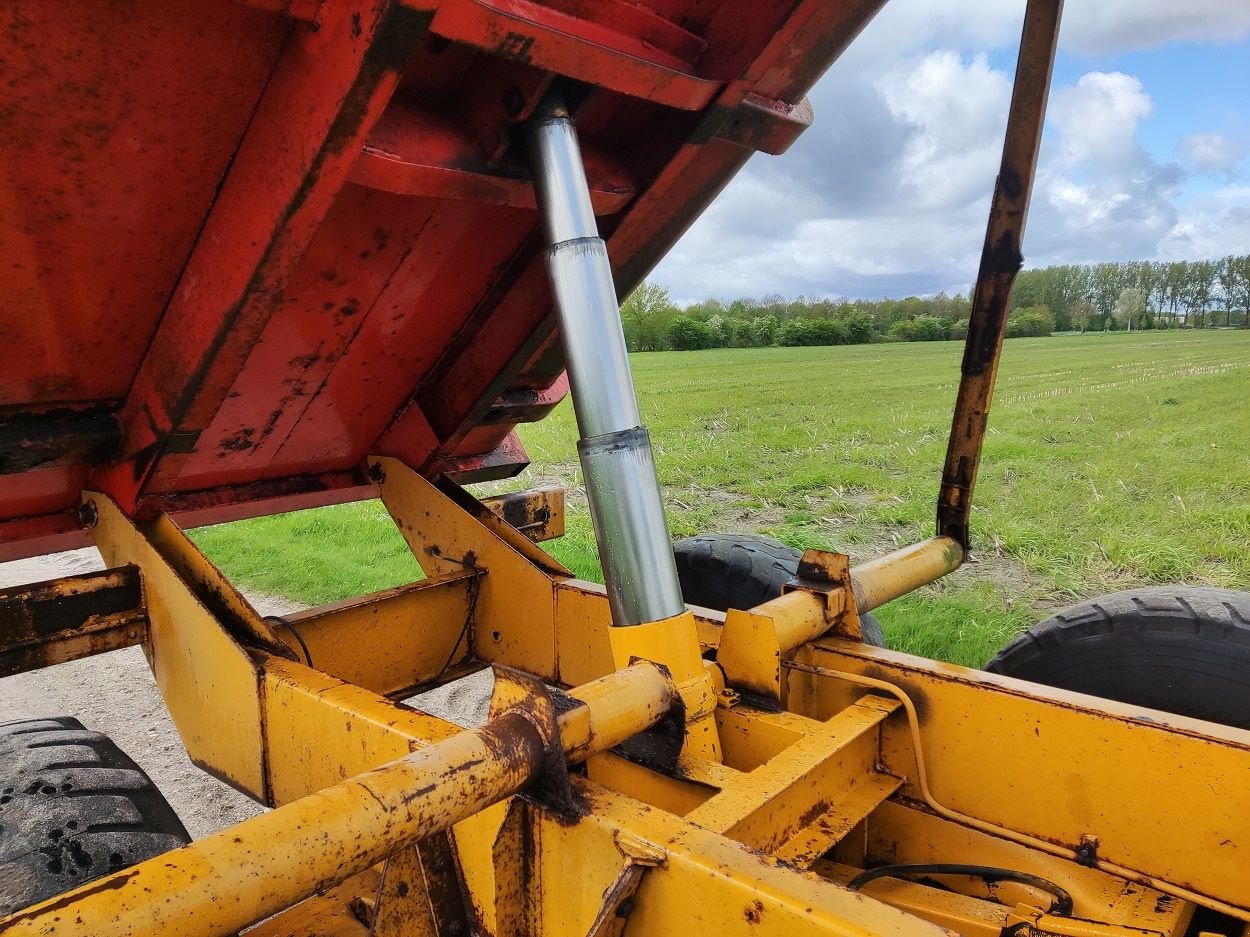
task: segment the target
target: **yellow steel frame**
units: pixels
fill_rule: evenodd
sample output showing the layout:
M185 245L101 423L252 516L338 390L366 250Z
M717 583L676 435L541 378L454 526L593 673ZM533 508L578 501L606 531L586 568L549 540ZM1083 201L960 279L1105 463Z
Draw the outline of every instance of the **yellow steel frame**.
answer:
M148 625L144 647L176 726L195 763L278 810L0 921L4 933L227 933L266 917L254 933L572 935L693 933L822 934L1052 933L1083 937L1182 936L1199 905L1250 921L1250 881L1242 857L1250 842L1250 733L1069 694L870 647L853 640L860 611L903 589L908 579L960 561L953 542L941 537L867 569L848 570L845 558L811 553L803 565L815 578L771 603L725 616L702 612L631 628L613 629L602 589L575 580L527 537L461 491L438 488L393 459L375 459L371 478L428 578L409 586L277 620L263 620L167 517L136 524L103 495L92 495L95 538L110 565L141 570ZM950 862L1007 867L1058 881L1074 896L1074 917L1050 913L1050 897L1028 886L958 877L943 882L878 879L856 894L844 884L872 864ZM487 666L497 668L491 720L471 732L401 702L415 691Z

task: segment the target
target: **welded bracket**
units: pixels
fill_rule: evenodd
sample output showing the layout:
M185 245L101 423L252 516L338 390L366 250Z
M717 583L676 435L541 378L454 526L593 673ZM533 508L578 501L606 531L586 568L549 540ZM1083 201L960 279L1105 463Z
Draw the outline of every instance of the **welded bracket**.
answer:
M803 554L796 579L785 585L781 596L747 611L731 610L727 613L716 658L728 686L764 708L776 710L782 707L782 662L805 643L826 634L862 642L863 634L854 594L849 559L846 555L811 549Z
M450 833L440 833L395 854L386 861L376 898L368 916L371 937L452 937L476 932L470 909L454 839Z
M667 860L667 851L618 830L613 839L617 848L625 858L625 865L605 894L603 905L587 933L587 937L620 937L633 909L634 897L642 883L644 876L650 869L664 866Z
M508 493L483 499L479 503L534 542L540 542L561 537L565 534L565 490L561 487L546 487L518 492Z
M818 596L824 602L826 619L830 626L828 634L853 640L863 640L862 626L857 609L851 578L849 555L807 548L800 560L796 578L781 588L782 592L803 591Z
M580 813L570 784L565 754L557 720L557 710L551 690L539 679L519 671L497 665L493 668L494 684L488 717L493 720L510 711L517 711L534 726L543 742L545 757L538 779L523 792L524 796L560 815L572 818Z

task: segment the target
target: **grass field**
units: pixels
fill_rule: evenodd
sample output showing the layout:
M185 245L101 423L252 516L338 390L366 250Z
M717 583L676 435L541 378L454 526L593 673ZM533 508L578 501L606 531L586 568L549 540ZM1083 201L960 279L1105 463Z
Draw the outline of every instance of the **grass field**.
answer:
M1135 585L1182 581L1250 589L1250 331L1195 334L1094 335L1011 340L1006 345L974 510L975 562L940 583L892 603L879 611L891 647L954 662L981 665L1014 633L1069 601ZM798 546L837 548L863 560L930 534L962 344L944 343L657 353L633 356L635 383L652 434L674 537L707 531L759 532ZM420 575L379 504L369 502L202 529L193 536L230 576L254 589L316 604L393 585ZM580 486L571 408L565 403L550 419L521 430L533 463L524 475L496 489L562 481L570 487L569 535L546 546L580 576L597 579L599 571Z

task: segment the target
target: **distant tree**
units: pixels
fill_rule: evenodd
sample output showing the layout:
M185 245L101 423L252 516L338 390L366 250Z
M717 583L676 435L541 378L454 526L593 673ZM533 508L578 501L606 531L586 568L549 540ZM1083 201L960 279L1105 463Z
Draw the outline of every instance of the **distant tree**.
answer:
M813 345L818 344L809 319L791 319L780 323L777 335L777 344L788 347Z
M1052 333L1054 325L1053 317L1048 307L1044 305L1039 305L1027 308L1016 307L1009 315L1006 332L1007 338L1048 336Z
M673 349L680 350L697 350L712 347L713 336L707 324L691 316L682 315L675 318L669 326L667 334L668 342Z
M810 328L815 344L824 345L838 345L849 344L849 336L846 326L842 321L833 318L826 317L810 320Z
M949 337L950 327L945 321L934 316L921 315L911 319L902 320L894 323L887 332L887 337L900 341L933 341L944 340Z
M1238 257L1232 258L1231 261L1235 269L1235 288L1238 306L1242 313L1242 326L1250 325L1250 254Z
M1090 326L1091 322L1097 313L1093 306L1083 298L1076 301L1071 308L1070 317L1073 326L1082 332L1086 331Z
M1146 311L1146 296L1141 288L1127 288L1122 290L1113 309L1112 317L1120 328L1132 331L1135 325L1141 329L1142 319Z
M1142 261L1128 264L1129 274L1126 279L1127 285L1141 291L1143 298L1143 311L1157 308L1157 304L1152 305L1152 298L1157 292L1161 275L1159 266L1150 262Z
M744 318L754 316L759 314L759 302L753 298L741 298L732 301L725 310L726 314L738 318Z
M768 294L761 299L757 305L760 312L767 315L773 315L780 319L792 318L793 314L791 310L792 304L779 294Z
M1216 286L1217 266L1212 260L1185 263L1185 277L1182 295L1188 311L1196 317L1198 327L1203 327L1207 324L1206 313Z
M849 342L853 344L861 344L870 342L874 336L871 317L861 310L853 309L843 319L847 331Z
M778 320L772 316L754 316L748 321L741 324L737 333L739 343L748 347L765 347L773 344L776 339L778 330Z
M1019 273L1013 292L1013 299L1016 305L1023 308L1044 305L1051 309L1058 328L1065 331L1072 328L1071 307L1087 293L1088 268L1072 266L1056 266L1045 268L1026 270Z
M1218 264L1217 275L1221 289L1223 302L1226 313L1226 325L1233 324L1234 311L1240 309L1243 314L1242 321L1243 325L1247 320L1244 314L1250 311L1250 254L1242 256L1227 255Z
M1174 320L1183 313L1184 317L1181 325L1185 327L1188 323L1188 310L1184 305L1184 301L1187 278L1187 265L1183 262L1175 262L1166 264L1162 271L1162 300L1167 306L1169 313Z
M705 323L711 338L711 347L726 347L731 345L735 329L733 322L718 314L710 317Z
M667 290L659 285L644 282L622 302L620 312L627 345L630 351L653 351L666 349L668 329L678 311L671 301Z
M662 288L645 285L621 307L630 350L661 348L744 347L856 344L874 341L919 341L966 337L971 302L963 294L874 300L800 296L791 300L774 293L759 299L743 297L726 304L711 298L678 310ZM1134 262L1055 266L1019 272L1006 334L1015 337L1073 330L1168 328L1209 325L1245 326L1250 302L1250 255L1231 255L1216 261Z

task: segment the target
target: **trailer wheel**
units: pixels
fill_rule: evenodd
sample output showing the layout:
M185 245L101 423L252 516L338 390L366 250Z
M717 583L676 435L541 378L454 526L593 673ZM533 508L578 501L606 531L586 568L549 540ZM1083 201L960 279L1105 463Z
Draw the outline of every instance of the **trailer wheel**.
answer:
M1250 594L1222 589L1175 586L1119 592L1073 606L1027 630L1002 650L986 667L988 671L1065 689L1250 730Z
M8 915L84 883L188 843L190 839L182 823L144 772L106 736L85 729L75 718L57 717L0 724L0 916Z
M674 542L674 553L678 575L684 598L688 603L722 611L732 608L749 609L780 595L782 587L795 577L802 552L771 538L741 534L707 534ZM880 623L870 614L862 613L860 617L866 643L883 647L885 643Z

